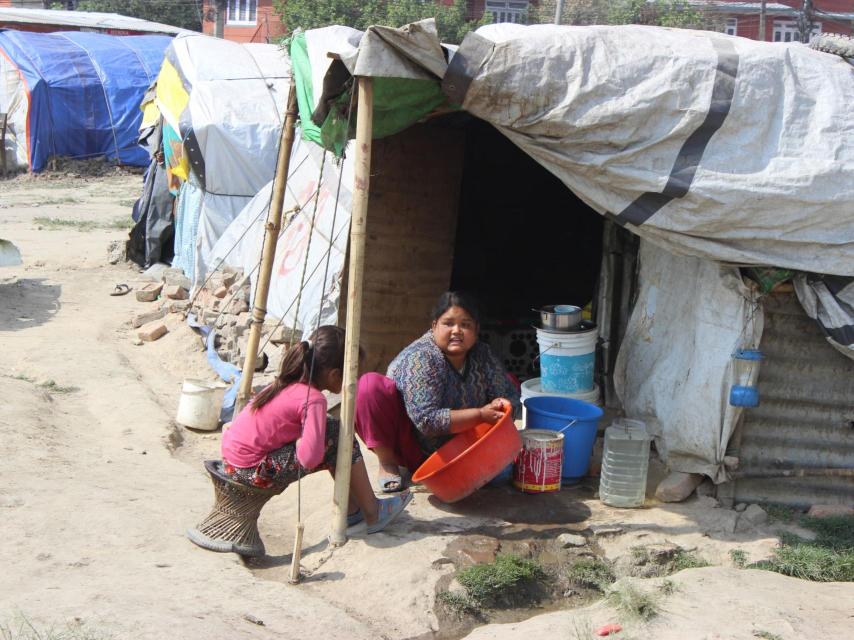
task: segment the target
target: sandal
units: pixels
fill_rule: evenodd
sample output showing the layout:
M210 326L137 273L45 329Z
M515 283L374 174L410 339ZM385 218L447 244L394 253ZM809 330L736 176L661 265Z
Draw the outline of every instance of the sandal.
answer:
M380 478L379 481L381 492L385 494L399 493L404 489L403 482L401 475L391 474Z
M412 475L407 468L404 473L392 474L381 474L378 479L381 492L385 494L392 494L401 492L407 488Z
M115 285L114 290L108 294L111 296L121 296L125 295L131 291L131 287L128 285L123 283Z
M378 500L378 520L373 524L368 526L366 531L369 534L381 532L399 516L413 497L411 493L406 491L389 498Z

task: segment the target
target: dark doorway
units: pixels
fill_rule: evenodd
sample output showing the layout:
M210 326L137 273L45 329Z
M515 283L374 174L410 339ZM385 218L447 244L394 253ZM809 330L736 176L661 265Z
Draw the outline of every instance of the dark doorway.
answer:
M465 126L466 145L451 285L453 289L465 290L477 296L483 308L484 319L481 335L503 359L509 371L524 379L535 375L536 338L532 325L539 317L531 310L547 304L571 304L584 308L592 302L597 288L602 252L603 218L580 200L559 180L489 124L473 118Z

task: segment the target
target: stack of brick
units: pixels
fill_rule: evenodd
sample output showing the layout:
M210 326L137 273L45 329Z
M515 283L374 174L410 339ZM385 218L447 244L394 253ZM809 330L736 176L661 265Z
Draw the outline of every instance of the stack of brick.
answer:
M158 272L160 280L156 282L149 282L136 288L135 296L138 302L147 303L145 308L132 317L130 323L137 332L138 343L157 340L168 332L166 326L162 321L168 313L179 313L186 314L189 308L189 290L192 284L180 268L164 268Z
M251 323L251 315L249 306L250 292L250 280L240 271L225 266L221 271L217 271L209 275L204 285L195 296L190 310L200 322L212 327L216 331L215 346L219 357L223 360L241 367L245 357ZM277 345L282 343L281 339L285 332L276 329L277 320L267 319L263 326L260 347L267 341L267 336L273 333L270 343ZM261 365L264 356L259 352L257 365Z

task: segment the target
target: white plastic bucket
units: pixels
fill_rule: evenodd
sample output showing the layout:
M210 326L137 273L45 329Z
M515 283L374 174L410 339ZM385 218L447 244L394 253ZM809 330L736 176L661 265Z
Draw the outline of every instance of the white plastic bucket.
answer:
M540 353L541 383L543 391L549 393L574 394L592 391L594 387L595 348L599 332L595 326L586 331L576 332L548 332L537 328L537 337Z
M541 378L533 378L526 381L521 384L522 415L522 425L527 425L527 411L524 405L524 400L534 397L542 396L565 397L584 401L601 407L600 394L599 386L595 384L592 390L584 392L564 394L558 393L551 393L543 391L541 384Z
M196 379L185 379L182 388L182 392L177 411L176 422L187 427L202 430L215 430L219 423L219 416L225 392L226 386L219 382L212 382Z

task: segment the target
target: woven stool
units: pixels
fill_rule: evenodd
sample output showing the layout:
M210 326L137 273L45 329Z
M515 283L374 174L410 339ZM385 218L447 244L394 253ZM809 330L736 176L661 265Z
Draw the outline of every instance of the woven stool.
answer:
M282 493L283 488L259 488L238 483L224 474L221 460L209 460L204 463L214 485L215 503L207 517L195 528L188 529L187 536L192 542L203 548L218 552L234 552L244 556L263 556L266 552L257 527L257 520L264 505L274 496Z

